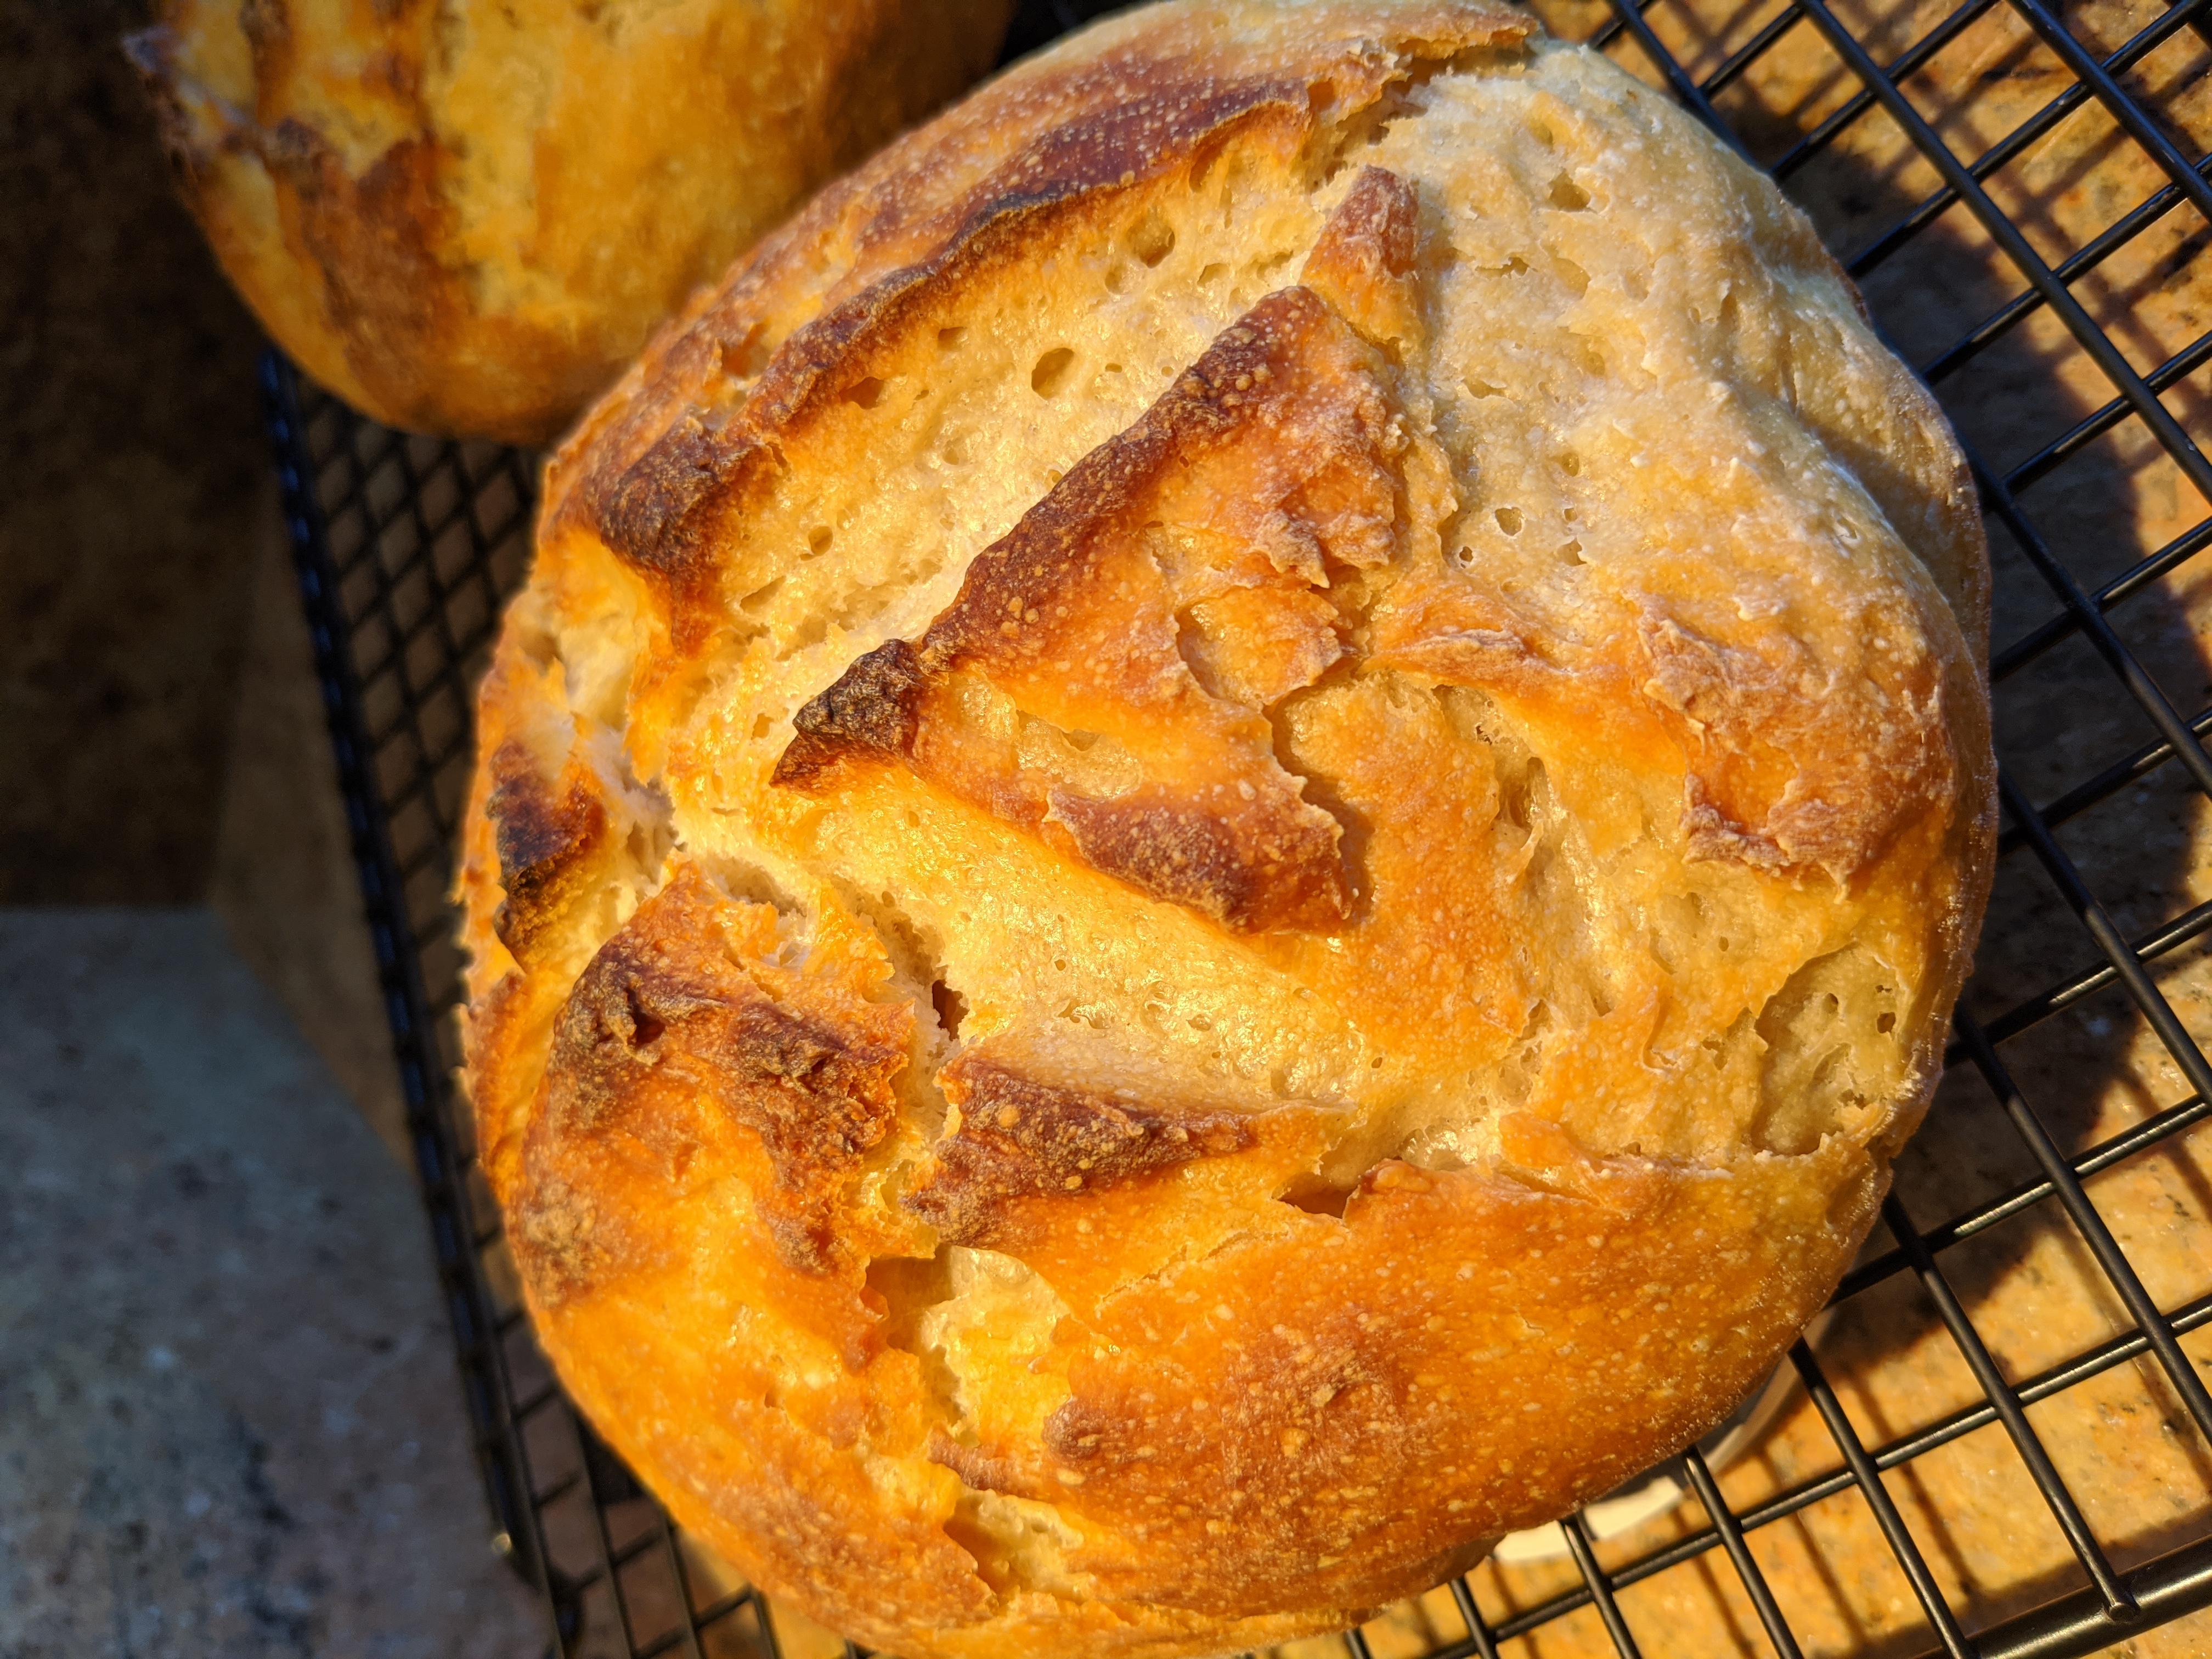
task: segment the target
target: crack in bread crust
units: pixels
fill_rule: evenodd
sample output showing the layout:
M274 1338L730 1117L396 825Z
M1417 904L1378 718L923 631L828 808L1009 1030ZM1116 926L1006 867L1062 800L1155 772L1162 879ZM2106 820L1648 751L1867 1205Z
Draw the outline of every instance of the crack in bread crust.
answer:
M1696 757L1685 785L1684 823L1697 857L1733 857L1758 867L1784 871L1821 870L1844 882L1875 858L1891 834L1954 793L1955 768L1945 733L1940 665L1927 657L1868 650L1858 675L1829 673L1807 653L1782 641L1735 647L1706 637L1668 617L1645 617L1639 629L1654 672L1645 690ZM1913 630L1908 619L1876 615L1866 631L1908 639Z
M1194 674L1176 618L1196 607L1239 599L1261 609L1225 634L1224 650L1301 602L1330 620L1291 622L1323 642L1299 672L1268 681L1269 705L1314 679L1340 654L1327 602L1333 571L1360 572L1389 563L1400 544L1397 454L1405 443L1369 350L1317 294L1295 286L1269 295L1222 335L1135 425L1085 457L1010 534L975 557L956 599L912 647L894 640L864 655L793 717L796 734L775 768L776 785L817 792L835 785L841 761L897 759L1073 851L1093 868L1243 931L1338 927L1352 909L1338 822L1305 800L1278 761L1262 708L1213 694ZM1063 728L1096 727L1145 747L1146 782L1121 797L1098 799L1036 775L962 714L955 681L980 675L1031 714ZM1164 561L1147 538L1164 527L1212 543ZM1248 685L1282 659L1237 677Z

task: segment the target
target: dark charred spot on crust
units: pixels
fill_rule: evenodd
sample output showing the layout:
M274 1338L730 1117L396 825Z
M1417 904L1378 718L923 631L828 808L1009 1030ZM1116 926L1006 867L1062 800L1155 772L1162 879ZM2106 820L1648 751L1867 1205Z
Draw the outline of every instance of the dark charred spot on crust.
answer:
M543 1304L554 1308L605 1279L617 1264L632 1258L636 1244L619 1217L610 1214L592 1194L554 1175L540 1175L510 1209L515 1255L529 1269L533 1289Z
M566 770L558 782L550 785L540 776L527 749L519 740L508 740L490 758L494 786L486 805L494 830L503 896L493 923L500 939L520 959L528 959L536 944L557 921L587 882L595 855L605 846L609 825L604 805L580 770Z
M257 80L266 85L275 79L289 50L292 39L291 19L288 8L278 0L244 0L238 10L238 21L253 57Z
M804 704L793 719L797 734L778 761L770 781L775 786L809 790L842 759L853 756L899 757L910 753L917 728L919 704L927 684L919 658L908 642L894 639L856 659L834 684Z
M672 1024L688 1028L692 1017L721 1006L710 987L688 985L665 969L635 941L618 933L592 960L577 982L556 1023L548 1073L554 1080L545 1104L548 1128L562 1138L598 1134L617 1126L625 1108L636 1104L632 1088L640 1070L658 1066L666 1056L660 1044Z
M1003 1200L1027 1195L1073 1194L1118 1183L1191 1160L1233 1153L1254 1144L1248 1120L1237 1112L1164 1109L1129 1099L1041 1082L973 1052L955 1059L939 1080L963 1112L959 1127L934 1147L934 1164L902 1201L953 1242L986 1243L1004 1225Z
M887 1122L865 1097L865 1085L884 1056L854 1048L848 1034L820 1019L781 1007L734 965L656 951L652 941L617 933L581 975L558 1021L549 1071L562 1081L547 1103L547 1124L563 1137L601 1133L621 1126L623 1110L636 1104L631 1085L657 1067L669 1079L693 1080L720 1096L723 1106L761 1135L787 1179L798 1180L809 1164L849 1159L879 1141Z
M1052 819L1067 828L1086 863L1158 898L1194 908L1233 929L1249 932L1285 927L1324 929L1343 924L1352 901L1339 853L1342 826L1325 813L1285 799L1275 813L1243 815L1233 822L1209 810L1169 801L1091 799L1056 790L1051 797Z
M758 1137L776 1174L776 1191L755 1194L787 1261L817 1272L834 1261L833 1204L845 1180L889 1132L898 1114L890 1081L908 1060L900 1021L911 1022L910 1010L835 1010L788 1006L730 957L713 933L713 906L725 902L688 868L605 945L580 977L556 1024L537 1150L572 1157L578 1142L621 1134L681 1164L717 1127L698 1117L708 1107Z
M729 1062L732 1075L747 1083L782 1085L791 1093L826 1103L831 1109L827 1118L811 1111L802 1115L808 1152L817 1151L825 1132L830 1137L830 1151L842 1156L855 1155L880 1138L882 1125L866 1114L847 1110L847 1085L853 1081L853 1055L836 1030L763 1001L738 1010L722 1034L720 1055ZM792 1117L779 1114L769 1133L775 1144L791 1141Z
M309 123L289 116L259 136L255 152L266 167L298 191L306 203L316 206L343 194L349 179L325 139Z

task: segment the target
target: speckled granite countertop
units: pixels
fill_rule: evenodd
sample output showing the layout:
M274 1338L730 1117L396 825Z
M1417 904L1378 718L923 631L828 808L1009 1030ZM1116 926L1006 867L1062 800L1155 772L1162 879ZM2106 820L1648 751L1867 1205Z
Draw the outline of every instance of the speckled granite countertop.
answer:
M395 1659L535 1656L544 1646L527 1595L491 1553L420 1209L404 1175L204 911L0 911L0 1655L8 1659L241 1659L321 1654Z

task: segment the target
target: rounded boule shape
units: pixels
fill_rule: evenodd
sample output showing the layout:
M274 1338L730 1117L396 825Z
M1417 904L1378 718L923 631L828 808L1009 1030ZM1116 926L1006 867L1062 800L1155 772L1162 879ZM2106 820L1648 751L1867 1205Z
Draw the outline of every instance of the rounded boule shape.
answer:
M380 422L413 430L545 445L634 357L652 331L820 184L970 84L994 63L1012 0L405 0L371 6L327 0L161 0L157 23L127 43L154 100L179 186L224 269L274 339L314 378Z
M1992 867L1994 780L1984 684L1987 561L1966 468L1929 395L1879 343L1802 216L1656 91L1474 0L1225 0L1132 11L1024 64L821 194L648 351L551 462L532 581L511 608L483 696L467 837L468 1057L479 1143L545 1351L580 1407L674 1514L775 1596L907 1659L1237 1651L1348 1624L1672 1452L1723 1419L1827 1297L1873 1220L1893 1152L1924 1109Z

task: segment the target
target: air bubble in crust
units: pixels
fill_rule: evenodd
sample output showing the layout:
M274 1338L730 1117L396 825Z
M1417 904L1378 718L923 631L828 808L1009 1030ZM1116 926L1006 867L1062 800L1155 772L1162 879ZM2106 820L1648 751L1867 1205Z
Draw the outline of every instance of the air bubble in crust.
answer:
M1055 396L1066 381L1073 362L1074 353L1072 348L1062 346L1047 351L1036 362L1030 378L1031 387L1040 397L1050 398Z

